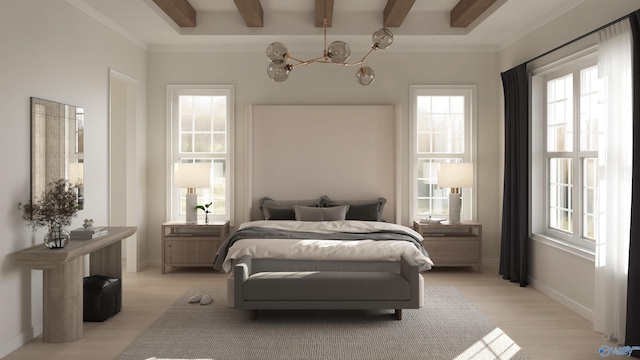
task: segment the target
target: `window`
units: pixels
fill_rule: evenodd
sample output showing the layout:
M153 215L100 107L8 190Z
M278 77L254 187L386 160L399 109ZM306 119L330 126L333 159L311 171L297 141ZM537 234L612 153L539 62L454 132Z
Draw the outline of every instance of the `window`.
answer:
M437 187L437 164L444 162L474 162L475 132L474 123L475 109L475 86L411 86L411 129L412 165L411 188L412 210L410 216L414 218L429 216L440 217L448 217L448 196L450 189ZM462 219L472 219L473 203L472 189L462 189Z
M202 162L211 163L211 187L196 189L199 205L211 203L209 218L213 220L230 220L232 211L232 155L231 132L233 121L233 86L168 86L169 126L168 142L170 146L169 165L169 205L170 219L175 220L185 219L186 189L178 189L173 184L174 163L185 163ZM199 211L199 219L204 219L204 213Z
M598 205L598 118L599 114L598 93L599 86L597 62L596 56L591 54L534 75L532 82L532 93L537 94L539 102L534 101L533 118L535 128L537 119L539 132L533 131L541 139L533 139L534 149L534 158L536 152L535 143L541 145L541 161L534 165L532 173L540 175L538 193L535 187L532 196L542 198L534 212L542 214L534 231L588 250L594 250L598 231L597 211Z

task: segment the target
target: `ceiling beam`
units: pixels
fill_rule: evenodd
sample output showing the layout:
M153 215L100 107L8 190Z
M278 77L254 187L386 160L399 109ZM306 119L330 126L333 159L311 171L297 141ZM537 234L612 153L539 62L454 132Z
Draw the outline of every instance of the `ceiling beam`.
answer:
M456 6L450 11L450 26L453 27L463 28L468 26L490 7L497 0L460 0Z
M315 0L315 27L323 27L324 23L325 15L327 22L327 27L332 27L332 18L333 14L334 0Z
M383 13L383 25L386 27L400 27L405 18L409 12L411 8L415 2L415 0L388 0Z
M240 13L247 27L263 27L263 9L261 5L260 0L233 0Z
M183 27L196 27L196 11L187 0L154 0L152 1L171 18L178 26Z

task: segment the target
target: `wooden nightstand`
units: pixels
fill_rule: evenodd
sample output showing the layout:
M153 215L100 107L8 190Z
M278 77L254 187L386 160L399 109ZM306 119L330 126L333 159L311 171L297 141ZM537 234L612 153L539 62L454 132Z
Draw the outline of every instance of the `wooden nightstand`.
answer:
M440 224L422 224L415 220L413 224L414 229L424 237L423 245L429 254L436 267L445 266L476 266L478 273L481 272L482 252L482 224L470 221L462 221L456 224L449 224L445 222Z
M213 267L213 261L220 246L229 234L229 221L211 221L207 223L187 224L183 221L172 221L162 224L162 244L161 271L163 275L167 266L182 267L204 267L208 266Z

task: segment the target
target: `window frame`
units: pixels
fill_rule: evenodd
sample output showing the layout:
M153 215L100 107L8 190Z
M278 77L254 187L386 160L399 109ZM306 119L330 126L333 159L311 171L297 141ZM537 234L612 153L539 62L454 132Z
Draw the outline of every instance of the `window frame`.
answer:
M210 213L208 217L210 221L223 220L228 220L233 224L234 212L234 183L233 179L234 171L233 151L234 147L233 143L234 111L234 85L168 85L166 95L167 107L166 112L167 116L166 123L167 140L166 165L167 163L166 218L173 221L185 220L185 215L180 215L180 190L174 186L174 164L184 158L189 159L197 158L214 159L225 159L226 212L223 216ZM226 148L224 153L210 153L205 156L199 156L195 154L181 154L179 150L179 122L175 121L178 109L179 97L185 95L223 96L227 98L226 105ZM198 221L204 221L205 213L198 210Z
M530 174L542 174L530 179L532 184L530 193L531 207L531 233L534 238L559 243L581 256L585 253L591 255L595 253L596 239L590 239L583 236L584 208L584 159L598 158L598 151L581 149L580 97L581 71L597 65L597 47L591 47L561 60L531 71L530 87L531 93L531 155ZM547 144L547 81L573 73L573 92L572 96L573 132L572 137L573 147L571 151L549 151ZM561 230L552 228L550 222L550 162L552 158L572 159L571 171L573 175L571 200L573 204L572 232L568 233Z
M462 209L461 220L473 220L477 218L477 191L473 191L477 186L478 173L477 168L477 132L476 109L477 87L473 85L410 85L410 110L409 133L410 172L409 183L410 210L409 217L415 220L425 215L418 213L418 165L419 159L444 159L457 158L465 162L473 163L474 171L473 188L462 189ZM465 96L465 112L464 125L465 133L463 153L434 153L426 154L418 153L417 129L418 111L418 96ZM448 214L429 214L443 218L448 218ZM442 200L448 201L448 197Z

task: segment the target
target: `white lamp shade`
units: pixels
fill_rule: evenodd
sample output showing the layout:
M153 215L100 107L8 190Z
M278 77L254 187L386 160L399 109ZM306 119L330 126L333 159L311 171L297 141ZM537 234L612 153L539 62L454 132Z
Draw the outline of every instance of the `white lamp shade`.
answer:
M174 182L176 187L181 188L205 188L210 186L210 181L211 163L176 163L175 166Z
M438 163L437 186L443 188L469 188L473 186L473 163Z

